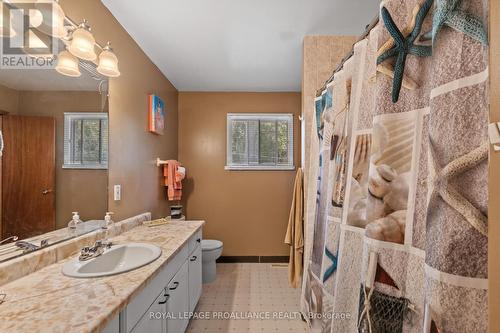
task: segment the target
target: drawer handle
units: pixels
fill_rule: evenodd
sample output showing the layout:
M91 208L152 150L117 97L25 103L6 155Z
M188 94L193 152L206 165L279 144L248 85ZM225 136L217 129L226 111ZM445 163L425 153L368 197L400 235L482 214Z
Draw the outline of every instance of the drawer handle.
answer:
M201 243L201 238L198 238L196 241L199 243Z
M164 295L165 299L164 301L160 301L158 304L162 305L167 303L168 299L169 301L170 295L168 294L166 294Z
M179 282L174 282L174 287L169 288L169 290L176 290L178 288L179 284Z
M197 256L193 256L190 260L192 262L196 261L197 260Z

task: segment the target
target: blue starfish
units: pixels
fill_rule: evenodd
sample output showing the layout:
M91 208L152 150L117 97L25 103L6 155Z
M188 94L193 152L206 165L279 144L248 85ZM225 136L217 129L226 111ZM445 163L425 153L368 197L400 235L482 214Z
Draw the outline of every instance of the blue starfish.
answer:
M325 271L323 279L323 282L326 282L333 274L337 269L338 258L326 247L325 248L325 253L328 258L332 261L332 265Z
M317 134L320 139L321 139L321 116L323 109L323 103L322 105L323 100L318 98L315 102L315 108L316 124Z
M421 31L423 22L434 0L426 0L418 12L416 20L415 26L409 36L405 38L393 20L388 10L383 6L381 10L383 20L385 25L395 42L393 47L382 54L377 59L377 66L389 58L397 57L394 70L394 75L392 96L392 100L395 104L398 101L403 79L406 60L408 54L410 54L421 57L431 56L432 52L432 46L415 45L414 43Z
M485 45L488 45L488 37L481 19L461 9L462 0L438 0L433 19L433 27L432 31L425 34L423 39L430 39L434 40L441 29L445 25L463 33L468 36L480 42Z

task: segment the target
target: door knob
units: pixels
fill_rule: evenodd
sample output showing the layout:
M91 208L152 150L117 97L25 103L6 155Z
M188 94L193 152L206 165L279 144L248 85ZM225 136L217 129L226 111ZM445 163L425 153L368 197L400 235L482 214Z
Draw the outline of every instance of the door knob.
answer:
M46 195L53 192L52 189L46 189L41 192L43 193L41 194Z

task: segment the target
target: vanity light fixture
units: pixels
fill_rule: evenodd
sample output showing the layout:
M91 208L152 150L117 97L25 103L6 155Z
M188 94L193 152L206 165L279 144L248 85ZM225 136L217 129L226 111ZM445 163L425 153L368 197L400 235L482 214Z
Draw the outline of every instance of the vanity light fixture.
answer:
M83 21L78 27L72 34L72 40L68 49L70 53L81 59L89 61L94 61L97 57L95 50L95 39L90 30L87 20L83 20Z
M68 50L63 50L58 56L58 62L56 67L56 71L63 75L73 77L77 77L82 76L79 67L79 62L78 58L71 54Z
M103 52L99 56L99 63L97 69L98 72L103 75L109 77L120 77L120 72L118 66L118 60L111 47L111 43L109 41L103 49Z
M30 18L30 23L38 30L44 34L42 35L33 34L30 30L29 41L25 53L34 56L41 56L48 57L54 55L48 54L38 54L37 49L43 49L50 41L50 37L58 38L66 45L66 49L59 53L56 68L57 72L70 77L77 77L81 76L80 67L80 59L86 61L91 62L98 65L97 72L108 77L116 77L120 76L118 64L118 59L113 50L109 41L105 47L96 42L86 18L79 24L75 23L72 19L66 16L58 1L60 0L32 0L35 4L35 8L30 10L29 14ZM5 9L16 8L15 3L10 0L5 0L1 2L0 11L0 37L12 37L16 35L15 29L12 28L12 21L9 29L4 29L4 24L9 18ZM101 50L99 57L95 49ZM49 42L45 41L49 38Z
M65 18L65 14L63 10L59 4L59 0L36 0L35 7L42 16L41 24L37 28L38 30L48 35L59 38L63 38L67 36L67 31L64 26Z

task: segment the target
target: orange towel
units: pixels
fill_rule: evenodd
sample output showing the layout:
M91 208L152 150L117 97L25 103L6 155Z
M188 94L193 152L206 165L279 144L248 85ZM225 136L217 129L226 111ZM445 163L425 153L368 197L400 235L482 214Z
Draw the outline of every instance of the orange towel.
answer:
M177 160L168 160L166 165L164 165L164 169L163 171L165 179L165 186L167 186L167 193L169 201L176 201L181 200L182 192L182 184L181 182L183 178L181 178L177 175L180 164ZM180 181L176 180L180 179Z

